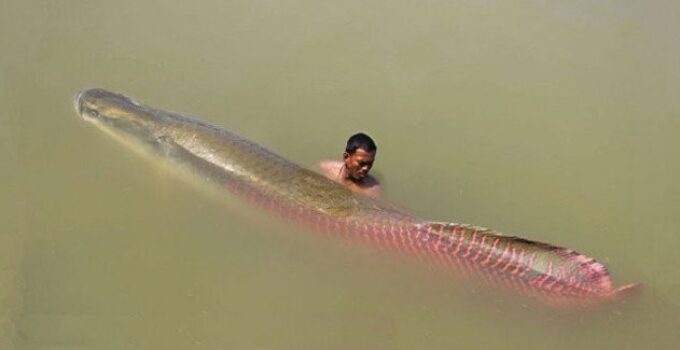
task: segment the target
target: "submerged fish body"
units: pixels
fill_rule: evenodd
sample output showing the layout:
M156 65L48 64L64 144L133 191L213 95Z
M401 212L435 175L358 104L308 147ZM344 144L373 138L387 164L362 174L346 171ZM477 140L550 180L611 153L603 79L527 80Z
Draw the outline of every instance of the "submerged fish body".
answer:
M556 303L590 302L610 299L636 287L632 284L615 289L605 266L591 258L566 248L501 234L489 229L463 224L430 222L404 212L388 204L357 194L317 173L299 166L253 142L224 129L181 114L162 111L138 103L123 95L101 89L89 89L75 96L75 108L83 118L116 137L144 147L154 153L186 167L202 178L239 195L254 204L316 229L356 238L379 245L434 259L467 275Z

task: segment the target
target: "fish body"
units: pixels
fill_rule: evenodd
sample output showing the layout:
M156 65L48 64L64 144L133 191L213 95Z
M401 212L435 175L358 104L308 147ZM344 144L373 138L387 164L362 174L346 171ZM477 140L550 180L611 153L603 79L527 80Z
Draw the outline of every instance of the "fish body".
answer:
M557 303L588 302L610 299L637 286L631 284L616 289L605 266L591 258L566 248L506 235L485 228L463 224L426 221L389 204L351 191L347 188L315 172L299 166L261 146L228 130L179 113L167 112L138 103L123 95L101 89L89 89L75 96L75 107L79 115L113 136L144 148L189 169L198 176L242 197L252 204L318 230L358 239L411 254L431 258L455 269L465 275Z

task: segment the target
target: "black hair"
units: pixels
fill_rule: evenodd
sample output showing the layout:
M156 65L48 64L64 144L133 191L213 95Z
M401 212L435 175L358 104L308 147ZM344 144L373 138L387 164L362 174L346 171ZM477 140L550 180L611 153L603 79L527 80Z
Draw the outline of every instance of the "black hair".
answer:
M375 143L372 138L365 134L360 132L353 135L348 139L345 151L349 154L353 154L356 150L360 148L368 152L377 152L377 147Z

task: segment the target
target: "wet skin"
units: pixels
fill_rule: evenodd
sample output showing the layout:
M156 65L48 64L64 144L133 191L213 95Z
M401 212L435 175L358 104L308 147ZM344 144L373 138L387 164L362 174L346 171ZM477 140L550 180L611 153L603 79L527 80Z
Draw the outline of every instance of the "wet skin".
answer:
M376 154L375 152L368 152L360 148L351 154L344 152L342 161L322 161L319 165L324 175L333 180L344 185L352 191L376 198L381 196L381 189L379 183L369 172L374 163Z

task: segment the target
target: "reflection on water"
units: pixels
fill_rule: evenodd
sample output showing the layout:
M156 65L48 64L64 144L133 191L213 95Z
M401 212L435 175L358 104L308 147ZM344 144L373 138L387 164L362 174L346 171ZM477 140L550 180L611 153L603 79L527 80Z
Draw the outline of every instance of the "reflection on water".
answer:
M497 348L671 348L679 340L680 290L678 247L678 150L680 73L677 5L672 2L527 2L512 5L493 1L393 3L269 1L162 5L124 1L106 4L8 2L0 13L0 183L0 205L0 347L4 349L85 348L89 349L342 348L398 349L468 347ZM617 281L645 283L641 298L588 311L559 313L502 296L490 297L426 268L361 247L307 234L215 193L210 194L113 142L77 118L70 102L74 92L94 85L121 91L161 108L189 112L243 134L303 165L340 155L345 137L360 129L374 135L381 149L374 169L382 178L388 198L427 218L478 224L578 249L606 263Z

